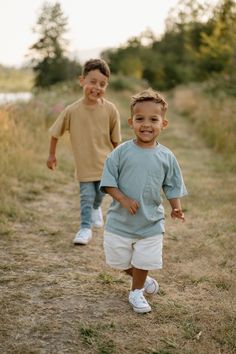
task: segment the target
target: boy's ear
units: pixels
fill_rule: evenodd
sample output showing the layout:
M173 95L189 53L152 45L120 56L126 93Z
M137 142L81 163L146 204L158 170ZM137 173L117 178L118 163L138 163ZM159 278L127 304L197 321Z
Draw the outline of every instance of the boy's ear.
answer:
M128 124L130 128L133 128L133 122L132 118L128 118Z
M80 85L81 86L83 86L84 78L82 75L78 77Z
M162 129L166 129L168 125L168 121L165 117L163 120L163 122Z

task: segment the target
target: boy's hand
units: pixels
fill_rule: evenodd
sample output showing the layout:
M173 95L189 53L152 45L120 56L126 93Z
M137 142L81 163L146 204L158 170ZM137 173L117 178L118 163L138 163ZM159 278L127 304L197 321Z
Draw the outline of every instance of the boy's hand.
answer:
M175 219L176 218L180 219L184 222L185 221L185 217L183 211L180 209L174 208L176 209L172 209L171 216L171 217Z
M47 167L50 169L54 170L56 167L57 163L56 156L54 155L49 155L47 162Z
M139 207L139 205L137 201L132 199L128 197L123 193L116 187L104 187L106 192L107 193L122 205L123 208L127 209L130 214L135 215L137 210Z
M132 199L125 196L125 197L120 200L121 205L128 210L130 214L135 215L137 210L139 207L139 206L138 202Z

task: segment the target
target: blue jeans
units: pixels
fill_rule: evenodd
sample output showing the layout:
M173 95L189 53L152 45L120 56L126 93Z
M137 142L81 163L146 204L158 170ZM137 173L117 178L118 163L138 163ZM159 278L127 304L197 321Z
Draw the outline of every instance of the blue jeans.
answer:
M99 189L100 181L96 181L94 182L80 182L80 206L81 224L81 228L91 228L91 221L92 209L98 209L100 206L105 195L105 194L100 191Z

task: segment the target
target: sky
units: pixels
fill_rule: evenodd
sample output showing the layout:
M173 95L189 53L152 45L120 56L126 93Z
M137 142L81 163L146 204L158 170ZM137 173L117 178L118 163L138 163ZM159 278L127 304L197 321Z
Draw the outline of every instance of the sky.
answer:
M100 51L107 48L118 47L125 43L130 37L138 36L148 28L157 36L163 34L165 27L165 20L170 9L177 5L178 0L87 0L59 0L63 13L68 19L68 30L65 35L69 42L69 50L72 56L77 56L81 62L88 59L93 56L98 56ZM19 67L27 62L26 55L30 46L37 41L37 35L32 30L40 14L44 0L0 0L0 64L8 66L15 66ZM49 3L54 4L54 0L48 0Z

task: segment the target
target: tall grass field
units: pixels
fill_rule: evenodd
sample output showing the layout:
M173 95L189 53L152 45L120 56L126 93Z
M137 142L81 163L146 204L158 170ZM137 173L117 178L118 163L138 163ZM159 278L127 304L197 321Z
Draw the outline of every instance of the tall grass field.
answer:
M163 270L149 273L159 281L160 293L148 299L152 307L152 312L145 315L134 314L127 300L130 281L125 275L108 267L105 263L103 251L103 229L93 229L93 240L86 246L74 246L72 241L79 227L79 199L78 184L74 178L74 165L68 135L64 136L58 143L58 168L54 171L48 170L46 166L49 144L48 129L63 108L81 96L82 92L77 84L72 85L64 84L47 91L39 92L28 102L11 103L0 106L0 324L0 353L5 354L127 354L236 354L235 263L235 238L236 234L235 211L236 190L235 163L236 105L234 100L223 95L215 96L203 92L200 87L179 87L171 92L163 93L169 103L168 115L169 127L161 133L160 141L174 152L181 166L189 195L182 202L186 218L186 223L171 220L169 206L165 199L166 228L163 253ZM110 87L106 97L114 102L120 111L123 140L133 138L133 132L128 128L129 98L141 88L137 86L117 91ZM104 218L111 200L107 195L103 204Z

